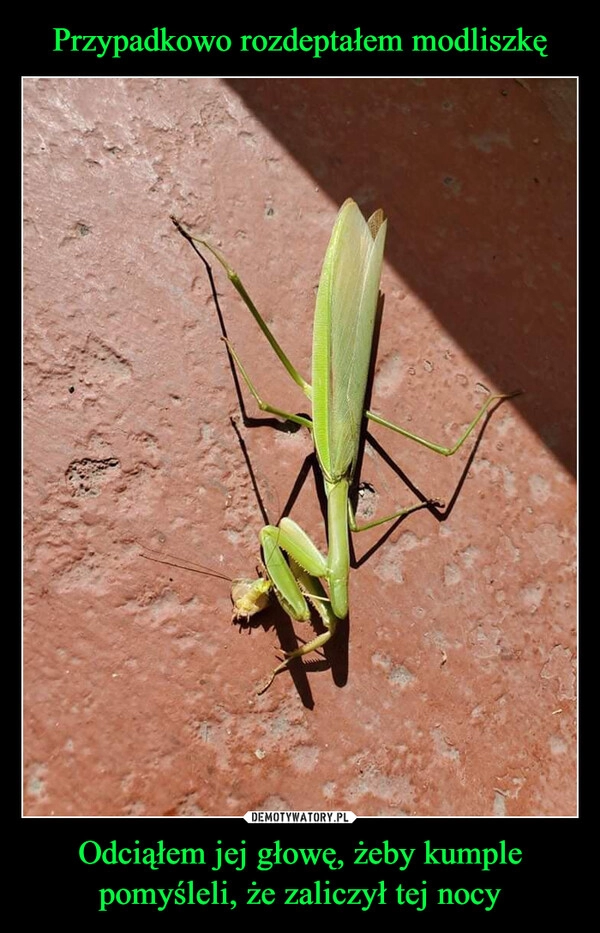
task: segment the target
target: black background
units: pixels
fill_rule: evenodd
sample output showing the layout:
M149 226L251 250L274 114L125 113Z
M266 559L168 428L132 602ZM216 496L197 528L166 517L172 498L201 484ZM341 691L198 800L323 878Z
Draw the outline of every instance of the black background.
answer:
M19 790L12 804L18 838L11 861L22 892L15 905L22 916L76 921L134 915L142 922L199 926L206 917L256 918L260 924L288 918L346 921L352 912L360 922L391 920L414 923L452 919L468 929L511 920L554 921L573 917L584 896L582 818L361 819L347 826L249 825L241 819L174 818L21 818ZM402 76L417 75L478 76L580 76L583 101L587 82L581 72L587 55L585 25L551 20L543 14L528 19L509 13L501 19L455 17L441 21L424 7L421 17L404 15L402 6L384 22L368 17L307 22L292 13L285 21L262 21L249 13L243 23L224 10L221 20L209 19L201 7L191 7L187 17L162 15L126 21L116 13L99 20L82 7L76 15L58 13L48 25L32 21L4 32L4 52L20 56L15 84L15 113L20 114L20 77L41 75L338 76ZM519 25L529 34L548 37L548 58L534 53L447 53L427 54L335 53L316 60L308 53L244 54L236 52L236 37L242 34L286 34L294 25L305 34L351 33L358 24L364 33L400 33L407 41L414 32L456 35L466 26L487 26L487 33L512 34ZM92 838L105 848L115 838L118 847L155 846L161 838L167 847L201 847L213 852L217 841L236 848L245 840L250 865L242 872L182 867L151 870L142 866L83 865L78 855L79 845ZM228 34L235 41L230 53L130 53L116 59L88 54L54 53L54 27L64 27L77 34L147 34L164 24L170 34ZM169 906L162 914L152 907L115 907L103 914L98 913L100 887L173 887L192 878L199 887L225 877L238 905L234 912L225 907ZM362 911L357 907L323 907L244 906L244 893L252 882L277 889L309 886L316 879L331 881L330 888L373 887L383 878L388 888L388 906ZM435 845L459 848L496 847L500 840L523 851L523 863L483 872L478 868L422 866L423 841L428 839ZM287 868L261 872L254 870L252 854L280 839L282 847L333 847L348 862L343 870ZM417 849L409 871L401 872L393 866L355 867L349 864L353 848L362 840L366 846L380 847L386 838L392 846ZM494 910L486 913L482 907L435 907L435 888L502 888ZM426 912L396 905L394 889L398 883L419 888L426 879L429 898ZM10 903L12 887L4 889Z

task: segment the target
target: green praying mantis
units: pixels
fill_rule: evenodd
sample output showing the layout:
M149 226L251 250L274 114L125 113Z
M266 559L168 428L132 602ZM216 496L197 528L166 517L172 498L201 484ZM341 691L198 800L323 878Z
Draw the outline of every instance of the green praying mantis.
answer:
M444 456L451 456L461 447L493 403L519 393L490 394L462 435L451 448L436 444L392 423L364 407L369 375L387 223L382 210L377 210L366 220L354 200L348 198L339 210L324 259L317 294L313 331L312 382L308 383L289 360L246 291L240 278L217 248L188 234L173 217L174 222L186 239L203 245L219 262L291 378L311 402L312 418L288 412L263 401L232 344L224 338L230 355L260 410L308 428L312 437L326 495L328 552L324 555L298 523L284 516L278 526L268 525L259 532L265 575L256 580L232 581L233 618L249 618L264 608L270 592L274 592L283 609L295 621L309 621L312 605L321 617L324 632L290 652L285 652L285 658L272 672L258 693L263 693L290 662L323 647L334 636L338 622L347 617L350 561L349 531L360 532L397 519L425 505L442 505L436 500L421 501L359 526L349 495L357 463L363 417L383 426Z

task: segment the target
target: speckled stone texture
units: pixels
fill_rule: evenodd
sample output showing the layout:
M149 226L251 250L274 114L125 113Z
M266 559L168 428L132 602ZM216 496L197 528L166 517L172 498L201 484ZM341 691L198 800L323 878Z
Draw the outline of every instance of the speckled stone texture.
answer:
M575 82L571 80L189 80L50 79L24 81L25 171L25 813L37 815L236 815L255 808L347 809L363 815L541 815L575 813L575 494L573 476L575 417ZM381 205L390 219L382 288L385 297L371 407L413 431L446 445L458 436L490 389L526 391L497 409L480 436L448 461L376 425L370 431L391 462L366 445L362 471L361 515L382 514L415 500L411 486L452 506L442 521L426 510L354 539L359 566L351 574L351 614L325 659L278 677L260 698L254 690L275 663L276 628L291 637L277 610L241 633L232 623L228 582L145 560L143 553L200 563L230 576L254 574L262 519L241 443L229 419L240 413L206 273L168 218L172 214L222 248L292 359L308 377L315 287L337 207L349 195L368 213ZM276 521L312 448L308 433L238 424L269 520ZM265 399L285 409L305 412L309 404L287 377L220 268L214 271L229 334ZM324 525L311 472L291 513L324 548Z

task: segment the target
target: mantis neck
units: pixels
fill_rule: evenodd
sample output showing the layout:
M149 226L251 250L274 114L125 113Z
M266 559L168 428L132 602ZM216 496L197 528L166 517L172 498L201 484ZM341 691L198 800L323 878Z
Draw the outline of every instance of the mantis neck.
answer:
M328 533L329 547L328 558L329 572L328 576L331 604L334 615L340 619L346 618L348 611L349 540L348 519L348 499L349 481L344 478L333 484L326 484L326 488L328 503Z

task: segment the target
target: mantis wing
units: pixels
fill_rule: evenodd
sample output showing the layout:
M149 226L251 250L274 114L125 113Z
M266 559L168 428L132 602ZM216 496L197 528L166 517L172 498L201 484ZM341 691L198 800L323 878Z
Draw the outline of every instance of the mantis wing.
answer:
M319 461L328 482L333 483L344 477L351 478L355 464L371 355L373 333L378 297L385 236L387 223L381 210L375 212L367 223L355 201L347 199L339 211L323 264L317 297L314 323L312 367L314 440Z

